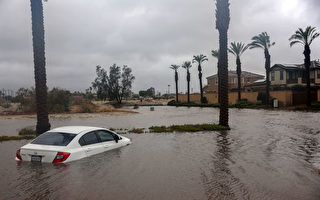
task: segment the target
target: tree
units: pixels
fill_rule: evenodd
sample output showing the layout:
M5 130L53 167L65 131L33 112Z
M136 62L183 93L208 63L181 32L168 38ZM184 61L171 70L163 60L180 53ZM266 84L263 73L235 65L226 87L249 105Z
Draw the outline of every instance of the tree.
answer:
M200 99L201 103L204 103L203 93L202 82L202 69L201 65L204 61L208 61L208 58L205 56L201 54L201 55L194 56L193 61L191 62L196 63L194 62L198 63L199 78L200 86L200 97L201 95Z
M43 7L42 0L30 0L31 4L32 24L33 47L34 61L35 86L36 92L36 99L37 117L37 121L36 130L39 135L49 130L51 126L49 122L48 113L47 96L46 75L46 71L45 64L46 66L45 55L44 27L43 11Z
M252 49L259 48L264 50L265 58L266 79L266 103L269 104L270 102L270 81L269 77L270 73L271 57L269 51L270 47L275 45L275 42L271 43L270 41L270 37L265 31L257 36L255 36L251 39L254 40L249 44L249 48Z
M216 0L216 28L219 32L219 58L218 62L219 62L218 68L220 69L219 73L220 85L221 89L220 94L220 105L219 124L225 126L229 126L229 119L228 108L229 104L228 99L228 32L230 20L229 0Z
M230 48L229 47L229 52L236 56L237 73L238 83L238 101L242 100L241 99L241 62L240 58L243 53L247 50L249 46L244 44L245 43L240 42L236 43L237 42L232 42Z
M306 71L307 91L306 89L307 95L307 100L306 104L307 106L311 106L311 97L310 78L310 72L311 58L310 60L311 51L310 47L312 43L320 34L316 32L316 28L314 27L309 26L304 30L300 27L289 39L290 43L290 47L291 47L296 44L302 44L304 47L304 51L303 53L305 57L304 62L304 64Z
M219 76L219 70L220 72L219 65L219 50L212 50L211 52L213 57L214 57L218 60L217 64L218 74L217 72L218 76L217 78L218 80L218 101L220 104L220 91L221 85L220 87L221 83L220 85L220 79L218 78Z
M190 79L190 74L189 70L192 66L190 61L185 61L182 66L183 68L187 70L187 89L188 99L188 103L190 103L190 81L191 77Z
M155 95L155 89L152 87L148 88L150 89L144 90L139 91L139 96L144 97L154 97Z
M175 71L175 78L176 92L176 102L179 102L178 95L178 74L177 70L178 70L180 66L178 65L171 65L171 67L169 67Z
M124 98L129 97L131 93L132 84L135 78L132 74L132 72L131 68L130 68L125 65L122 67L122 72L120 67L115 64L110 67L109 71L109 75L108 75L107 71L102 68L101 66L97 66L96 68L97 78L92 83L92 87L96 90L97 94L97 98L105 100L108 98L112 101L115 100L119 103L121 104L123 99Z

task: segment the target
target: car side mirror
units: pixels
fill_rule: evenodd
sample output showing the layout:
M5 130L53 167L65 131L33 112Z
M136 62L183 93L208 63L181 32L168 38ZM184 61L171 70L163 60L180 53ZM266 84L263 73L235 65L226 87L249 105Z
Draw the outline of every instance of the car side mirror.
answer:
M114 138L116 142L117 144L119 140L119 136L115 135L114 134Z

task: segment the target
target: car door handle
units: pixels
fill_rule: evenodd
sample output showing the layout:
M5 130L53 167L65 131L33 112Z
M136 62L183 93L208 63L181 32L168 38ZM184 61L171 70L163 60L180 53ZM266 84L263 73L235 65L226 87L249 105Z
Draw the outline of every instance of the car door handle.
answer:
M87 152L89 152L93 150L91 148L87 148L86 151Z
M109 148L109 145L104 145L104 148Z

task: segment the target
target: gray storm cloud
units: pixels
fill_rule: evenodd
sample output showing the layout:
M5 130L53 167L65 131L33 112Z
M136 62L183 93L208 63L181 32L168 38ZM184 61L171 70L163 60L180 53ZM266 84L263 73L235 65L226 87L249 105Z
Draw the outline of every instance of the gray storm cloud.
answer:
M95 0L72 0L66 1L50 0L44 3L48 87L56 86L72 90L79 90L83 91L90 86L95 77L95 65L101 65L107 68L114 63L131 67L136 78L134 85L134 91L138 91L152 86L162 93L167 90L168 85L174 85L173 72L168 68L172 64L180 64L186 60L191 60L193 55L204 53L209 57L209 62L204 64L204 77L216 73L216 60L210 56L211 49L218 49L218 34L215 28L215 4L213 0L152 0L111 0L107 1ZM288 39L298 27L315 26L320 29L319 16L320 0L260 0L231 0L231 21L229 33L229 40L249 43L252 36L266 30L277 45L271 48L272 63L303 63L302 47L289 47ZM0 88L15 89L22 87L29 87L34 86L33 69L30 2L18 0L0 0L0 63ZM264 61L263 52L258 50L251 50L242 55L243 70L264 74ZM312 45L312 59L320 58L320 39ZM199 90L196 66L192 70L192 87L194 92ZM185 71L180 68L180 91L186 91ZM229 69L235 69L235 58L229 55Z

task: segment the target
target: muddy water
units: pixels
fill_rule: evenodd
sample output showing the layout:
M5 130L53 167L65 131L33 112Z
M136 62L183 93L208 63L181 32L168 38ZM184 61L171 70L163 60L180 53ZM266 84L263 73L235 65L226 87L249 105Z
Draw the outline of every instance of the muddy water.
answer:
M48 164L37 165L29 163L18 163L13 160L15 150L28 141L0 143L0 199L148 199L282 199L301 199L320 200L320 113L314 113L253 110L242 110L232 109L230 122L232 130L224 133L212 132L168 134L132 134L126 135L133 140L133 144L124 148L104 153L67 164L55 166ZM216 122L218 117L218 110L210 108L184 108L156 107L156 112L151 112L146 108L140 108L140 115L88 118L56 119L50 121L54 127L64 125L89 125L119 128L148 127L152 125L164 125L190 123ZM1 129L16 133L16 129L20 124L27 125L34 123L33 119L8 120L0 120Z

